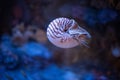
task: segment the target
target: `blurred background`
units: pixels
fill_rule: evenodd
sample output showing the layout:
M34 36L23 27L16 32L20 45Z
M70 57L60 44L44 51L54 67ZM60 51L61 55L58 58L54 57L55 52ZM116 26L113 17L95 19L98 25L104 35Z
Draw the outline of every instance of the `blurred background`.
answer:
M120 0L0 0L0 80L120 80ZM75 19L76 22L90 33L92 37L90 44L89 43L90 48L78 46L74 48L68 49L62 49L55 46L48 41L46 34L46 30L50 22L54 19L60 17L65 17Z

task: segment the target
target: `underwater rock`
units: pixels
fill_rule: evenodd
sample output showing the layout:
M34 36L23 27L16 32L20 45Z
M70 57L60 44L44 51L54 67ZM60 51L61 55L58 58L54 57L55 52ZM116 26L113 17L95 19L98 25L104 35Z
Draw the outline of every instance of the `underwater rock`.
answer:
M4 58L3 57L2 52L0 47L0 65L2 63Z
M96 80L94 75L92 74L94 73L88 73L84 74L84 75L83 79L86 80Z
M4 35L6 34L2 35L1 39L0 50L1 55L3 55L3 56L8 54L8 52L11 52L15 50L13 46L13 44L10 36L8 35Z
M32 57L37 56L47 59L50 59L52 57L52 53L43 45L36 42L29 42L25 44L21 47L20 46L20 50L27 54L28 55Z
M0 45L1 51L11 50L12 48L12 43L11 36L10 36L7 34L3 34L1 37L1 44ZM7 45L7 46L6 47L6 45Z
M64 80L79 80L79 77L74 73L70 71L67 71L64 76Z
M38 42L39 43L43 44L47 42L46 32L44 30L40 29L36 29L36 32L34 33L32 38Z
M44 78L42 79L49 80L79 80L79 79L78 75L77 75L71 71L68 71L67 69L67 71L61 68L54 64L49 65L51 66L46 67L42 73L42 75L40 75Z
M19 57L16 55L10 52L9 52L5 55L4 56L3 64L5 65L6 69L7 69L11 70L12 68L12 70L17 68L19 64Z
M12 43L16 46L20 46L24 44L28 41L28 37L24 36L23 32L18 31L20 30L15 30L17 31L13 33L12 39Z
M42 76L44 80L64 80L63 75L64 75L64 71L58 67L54 64L49 65L47 68L46 66L46 70L45 68L41 75Z
M1 54L0 57L1 58L0 63L3 63L0 65L4 65L6 69L14 69L18 66L19 62L18 56L14 54L13 50L14 51L15 50L13 46L12 39L11 41L11 36L7 35L8 34L3 34L1 38L0 51Z

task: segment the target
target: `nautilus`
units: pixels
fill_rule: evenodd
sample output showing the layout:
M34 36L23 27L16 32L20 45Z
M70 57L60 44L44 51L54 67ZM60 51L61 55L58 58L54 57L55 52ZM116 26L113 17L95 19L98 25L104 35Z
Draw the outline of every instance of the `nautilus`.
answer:
M73 19L66 18L62 17L54 19L52 22L50 22L49 26L48 24L47 32L47 36L50 42L56 46L62 48L72 48L77 46L80 45L82 46L83 45L88 47L88 41L91 37L91 35L87 32L89 31L87 31L78 25L78 23Z

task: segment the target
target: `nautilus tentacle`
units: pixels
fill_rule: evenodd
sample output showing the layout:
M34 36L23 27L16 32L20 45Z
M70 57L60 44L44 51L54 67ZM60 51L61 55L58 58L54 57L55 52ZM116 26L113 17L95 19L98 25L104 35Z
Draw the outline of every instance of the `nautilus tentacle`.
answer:
M57 47L66 48L70 48L80 45L78 44L83 45L87 46L87 41L90 37L91 39L91 35L84 29L78 25L76 21L72 19L65 18L61 17L63 18L57 18L51 22L50 23L48 26L47 31L47 36L50 42L57 46Z

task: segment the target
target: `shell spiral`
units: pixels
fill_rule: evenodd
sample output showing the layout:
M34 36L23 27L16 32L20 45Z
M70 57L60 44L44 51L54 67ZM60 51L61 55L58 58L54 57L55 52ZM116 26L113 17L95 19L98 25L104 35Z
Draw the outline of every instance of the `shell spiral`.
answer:
M70 48L78 46L80 44L84 44L84 45L86 44L86 40L91 37L89 33L84 29L78 25L75 21L75 20L67 18L63 18L63 17L61 18L57 18L51 22L50 23L48 26L47 31L47 36L50 42L56 46L62 48Z

